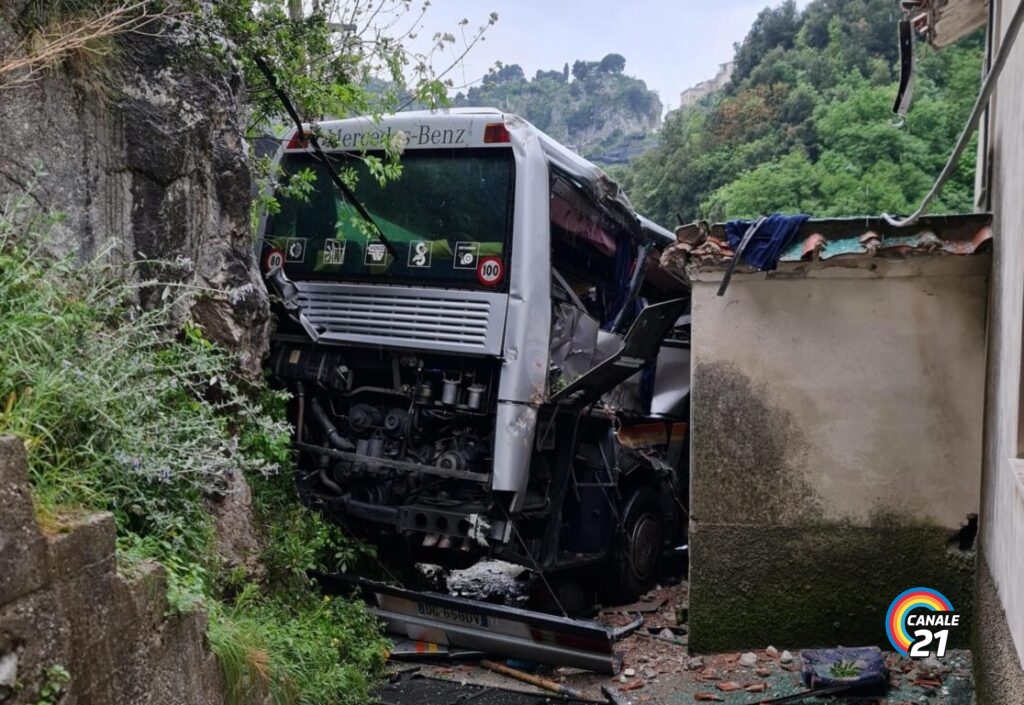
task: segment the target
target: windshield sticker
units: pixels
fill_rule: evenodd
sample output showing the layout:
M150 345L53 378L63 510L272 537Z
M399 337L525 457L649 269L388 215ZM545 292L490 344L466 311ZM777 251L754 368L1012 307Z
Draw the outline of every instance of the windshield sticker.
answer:
M278 249L272 249L265 255L263 263L265 271L269 272L275 269L282 267L284 263L284 255L282 251Z
M285 248L286 262L292 262L299 263L304 262L306 247L306 238L290 238L286 240Z
M346 240L329 239L324 242L323 264L328 265L343 265L344 259L346 248Z
M378 240L373 241L368 240L364 257L364 264L370 266L379 266L386 264L388 252L386 245L382 242Z
M416 268L431 268L431 243L427 241L411 241L409 248L408 266Z
M477 268L477 278L480 283L486 286L496 286L503 280L504 274L504 265L500 258L493 256L489 256L481 259Z
M456 269L461 269L476 270L479 257L479 243L473 242L457 242L455 249L455 257L453 261L453 267Z

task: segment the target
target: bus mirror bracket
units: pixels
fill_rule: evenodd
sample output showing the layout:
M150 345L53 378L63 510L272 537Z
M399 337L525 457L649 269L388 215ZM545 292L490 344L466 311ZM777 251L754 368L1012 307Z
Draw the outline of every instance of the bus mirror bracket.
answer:
M303 314L298 301L299 295L299 289L285 274L282 267L278 266L268 272L266 279L270 284L274 294L279 298L290 318L300 325L315 343L319 338L319 334Z

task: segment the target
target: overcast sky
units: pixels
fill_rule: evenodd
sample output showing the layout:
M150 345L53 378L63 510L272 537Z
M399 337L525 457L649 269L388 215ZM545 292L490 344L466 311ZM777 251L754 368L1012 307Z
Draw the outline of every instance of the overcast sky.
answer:
M497 60L521 65L529 79L538 69L552 70L578 59L595 61L612 52L626 57L626 74L645 80L649 88L658 91L666 108L678 107L680 91L715 74L720 64L733 58L733 44L743 38L761 8L779 4L780 0L434 0L425 17L423 38L437 31L454 31L460 19L469 19L468 31L485 22L490 11L498 12L499 21L486 32L486 40L475 47L466 58L463 68L450 76L457 85L477 82ZM797 0L801 8L809 0Z

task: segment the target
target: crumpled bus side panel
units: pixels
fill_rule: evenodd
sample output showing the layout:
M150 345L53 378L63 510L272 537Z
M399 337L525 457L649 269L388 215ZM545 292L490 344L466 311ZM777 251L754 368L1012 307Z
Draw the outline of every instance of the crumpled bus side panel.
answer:
M522 507L528 481L539 407L545 401L549 354L551 321L550 300L550 248L547 234L549 226L549 200L547 163L535 130L519 118L506 115L505 121L516 157L515 194L517 218L513 224L513 247L511 257L511 275L504 344L504 361L499 389L494 457L493 489L515 493L511 506L513 513Z

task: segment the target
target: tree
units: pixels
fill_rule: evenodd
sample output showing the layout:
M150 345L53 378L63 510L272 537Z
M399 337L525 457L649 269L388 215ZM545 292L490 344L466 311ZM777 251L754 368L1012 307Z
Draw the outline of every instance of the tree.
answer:
M414 52L411 43L422 30L429 1L415 11L408 0L368 0L360 3L343 0L317 0L300 19L291 0L223 0L212 5L220 27L232 41L244 71L250 103L249 123L253 128L283 119L282 107L253 58L262 55L273 68L281 85L285 87L303 119L314 121L329 117L379 113L396 109L413 100L432 107L448 102L449 74L498 19L493 12L474 30L469 30L469 20L460 21L455 31L434 33L429 50ZM454 59L435 66L435 59L453 46L458 50ZM381 94L366 89L372 79L383 79L388 88Z
M625 57L610 53L600 61L577 60L573 63L576 79L568 83L569 63L564 64L562 70L538 70L531 81L525 80L518 71L508 75L508 66L500 65L479 84L468 89L465 95L457 95L453 104L460 107L491 106L519 114L556 139L563 141L598 163L619 163L639 154L645 147L653 145L653 131L660 123L662 109L660 98L642 81L624 74Z
M605 56L599 63L599 71L603 73L611 73L618 74L624 71L626 60L622 55L613 53Z
M748 75L759 62L762 56L772 49L780 46L785 49L791 48L800 26L795 0L786 0L776 8L765 8L759 14L743 42L736 46L735 64L732 82L737 84Z
M578 60L573 63L572 70L572 76L578 81L582 81L586 79L590 72L590 68L591 64L588 62Z
M727 90L667 117L654 150L635 161L626 178L631 198L641 212L663 223L671 222L678 211L685 218L731 219L773 211L804 210L820 216L908 211L914 209L940 170L977 95L983 46L980 33L936 53L926 46L918 50L914 105L902 130L893 126L890 109L895 91L893 9L888 0L811 0L800 14L790 2L761 13L736 53L737 69ZM970 210L973 179L970 153L945 188L937 209Z
M460 20L461 47L454 60L436 67L433 59L447 49L460 46L460 40L451 32L435 32L428 51L413 51L410 44L422 28L429 1L414 11L409 0L315 0L307 14L300 17L293 0L222 0L211 5L216 26L210 27L215 51L222 51L215 38L226 33L247 85L247 126L253 134L293 123L272 83L284 89L300 121L314 124L324 119L393 112L413 104L431 108L449 104L448 91L453 83L447 76L498 19L494 12L474 31L467 31L469 20ZM386 157L368 156L363 158L373 176L381 183L400 175L400 145L387 143L379 145ZM252 160L256 182L265 182L273 176L271 156ZM274 198L261 200L254 211L277 208ZM201 21L208 23L208 11L199 9ZM270 68L271 76L265 75L259 61Z
M525 75L522 67L517 64L511 64L507 65L499 65L489 70L488 74L484 77L483 82L489 84L502 84L525 80Z
M812 165L805 154L797 149L776 161L763 164L745 174L725 187L715 192L704 206L706 212L719 217L737 218L752 217L778 210L797 212L812 210L811 202L816 192L815 184L809 177Z
M550 71L538 70L535 75L533 81L547 81L564 82L563 71Z

